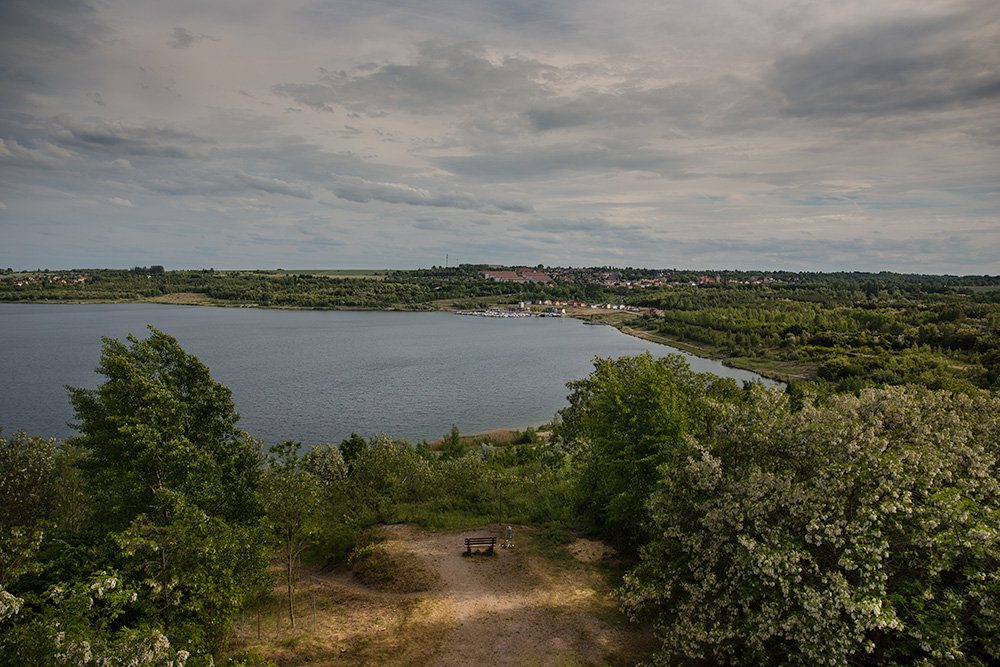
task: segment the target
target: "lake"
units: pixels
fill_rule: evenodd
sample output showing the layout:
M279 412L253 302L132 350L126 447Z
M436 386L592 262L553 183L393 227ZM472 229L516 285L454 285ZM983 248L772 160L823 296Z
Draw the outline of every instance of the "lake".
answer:
M20 429L33 436L64 438L77 433L66 424L74 418L64 385L95 388L104 378L95 372L104 336L123 340L129 333L145 339L148 324L176 338L184 349L209 367L213 378L231 389L242 429L269 444L290 438L308 445L339 442L354 432L366 437L382 432L414 442L438 439L457 425L462 433L479 433L502 427L521 429L546 423L566 404L566 382L588 376L594 358L641 354L648 350L657 357L678 351L629 336L609 326L588 326L577 320L557 318L496 319L437 313L277 310L145 304L0 304L0 376L5 384L0 395L0 427L7 436ZM770 383L749 372L726 368L719 363L684 354L695 371Z

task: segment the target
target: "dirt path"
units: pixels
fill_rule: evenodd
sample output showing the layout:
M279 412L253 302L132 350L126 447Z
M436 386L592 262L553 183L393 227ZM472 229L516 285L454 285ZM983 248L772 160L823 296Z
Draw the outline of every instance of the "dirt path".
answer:
M498 548L503 539L500 525L461 532L430 533L408 526L386 527L380 548L402 563L417 567L425 583L416 594L374 590L344 576L314 576L311 587L300 587L302 598L320 599L317 623L296 634L289 630L259 645L262 654L282 665L424 665L428 667L450 667L485 661L491 665L530 666L632 664L646 657L653 646L649 633L631 626L617 610L603 577L594 564L607 550L599 543L579 540L569 548L542 555L538 537L530 528L515 527L515 549ZM483 553L464 556L464 537L496 536L498 547L493 556Z
M440 577L441 587L420 605L417 612L451 627L444 640L441 651L426 664L432 667L449 667L484 661L496 665L598 664L610 653L616 652L625 639L620 629L599 620L600 611L607 612L606 600L597 600L595 588L601 585L586 568L570 567L557 570L546 563L525 543L523 548L498 548L493 556L486 554L462 555L464 537L495 536L499 545L502 541L501 527L495 526L461 533L407 536L405 547L426 562ZM519 538L526 530L518 526L514 535Z

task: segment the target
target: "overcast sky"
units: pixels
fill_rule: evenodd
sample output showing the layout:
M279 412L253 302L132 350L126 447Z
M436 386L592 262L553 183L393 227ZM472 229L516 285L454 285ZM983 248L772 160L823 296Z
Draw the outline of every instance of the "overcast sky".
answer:
M156 264L178 268L414 268L464 263L712 269L881 270L915 273L1000 274L1000 3L995 0L337 0L0 0L0 267L14 269L125 267Z

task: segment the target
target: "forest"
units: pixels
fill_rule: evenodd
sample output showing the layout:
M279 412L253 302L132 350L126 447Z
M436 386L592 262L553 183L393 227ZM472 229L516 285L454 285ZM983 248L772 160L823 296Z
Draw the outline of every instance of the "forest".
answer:
M913 383L936 389L997 388L1000 369L1000 290L983 288L956 288L937 283L872 282L835 282L782 284L756 288L715 286L694 288L647 290L629 303L654 310L636 319L632 324L670 339L703 347L732 365L757 370L787 380L815 380L835 391L854 391L863 387Z
M596 359L591 374L568 384L567 405L551 424L504 443L486 443L451 430L439 443L410 443L382 435L308 447L287 440L267 448L240 429L229 390L169 335L151 327L146 339L104 340L97 389L67 388L78 434L63 443L19 433L0 435L0 665L268 665L269 657L233 644L236 620L264 597L283 590L288 622L295 623L297 574L302 565L352 568L361 579L391 576L371 530L381 524L416 524L440 531L494 522L499 489L508 522L541 527L554 536L576 533L599 537L617 549L623 567L614 573L617 599L630 618L653 629L660 645L648 660L664 666L741 665L997 665L1000 657L1000 400L995 392L966 383L959 391L907 383L843 388L808 383L771 389L690 371L681 355Z

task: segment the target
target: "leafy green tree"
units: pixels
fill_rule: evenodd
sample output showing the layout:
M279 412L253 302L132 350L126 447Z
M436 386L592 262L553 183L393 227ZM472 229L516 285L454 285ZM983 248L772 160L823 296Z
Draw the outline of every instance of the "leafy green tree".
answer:
M690 434L702 426L696 405L706 393L710 377L692 373L680 354L656 358L647 352L639 356L614 359L597 358L594 362L595 370L585 379L568 383L570 406L560 412L559 435L575 453L579 501L582 511L620 547L634 549L649 539L651 526L645 502L659 479L658 467L676 458Z
M17 432L11 437L3 437L0 431L0 530L5 532L17 526L32 527L49 518L57 503L57 494L55 468L55 441L28 436L23 432Z
M11 595L3 591L23 575L38 569L36 557L58 501L55 470L55 445L53 440L31 437L22 432L17 432L11 437L0 437L0 595Z
M80 466L86 454L81 448L64 441L58 445L55 458L56 496L53 520L59 528L77 534L83 529L91 510L89 493Z
M463 450L460 431L457 425L453 424L448 434L443 437L441 450L443 458L456 458L462 456Z
M822 405L809 400L795 412L782 391L754 389L744 399L721 406L713 433L689 444L681 462L659 468L663 477L649 504L657 536L642 549L642 564L627 576L620 596L632 617L652 621L663 643L657 664L692 662L735 665L993 665L1000 659L1000 400L983 394L971 397L910 387L893 387L828 398Z
M350 438L343 440L340 445L339 449L343 459L349 470L353 467L354 462L368 447L368 443L361 436L356 433L352 432Z
M68 388L81 434L71 440L87 454L80 464L95 500L95 524L120 550L122 575L141 592L136 604L142 618L152 620L185 649L221 656L233 620L243 602L261 588L267 563L260 487L262 458L259 445L236 427L237 417L229 389L211 379L207 366L183 351L175 339L151 327L149 338L141 341L130 335L127 343L105 338L98 371L107 379L95 390Z
M379 434L371 438L366 449L353 463L350 474L351 491L354 495L355 512L363 512L369 516L370 523L392 523L395 519L395 504L419 500L429 495L435 481L429 462L418 454L412 445L406 441L394 439L384 434Z
M323 483L319 477L304 466L303 458L298 454L302 443L285 441L271 447L268 467L265 476L266 502L273 533L284 568L290 625L294 627L295 622L294 605L294 593L295 573L298 558L310 541L311 533L316 527L316 511L320 501Z
M316 445L301 457L302 467L317 477L322 487L326 491L341 487L346 479L348 474L347 466L339 449L328 444Z
M81 464L95 496L95 519L114 530L124 528L134 517L156 511L169 511L169 506L153 502L159 489L180 493L187 502L226 521L249 522L261 516L262 508L258 492L262 456L259 445L236 427L238 419L229 388L212 380L208 368L192 355L186 354L175 339L149 326L151 336L143 341L129 334L127 343L105 337L98 372L107 378L96 390L67 387L78 423L74 427L81 433L71 440L89 454Z
M246 602L264 589L268 551L257 526L234 525L212 516L185 501L178 495L163 490L157 494L158 503L169 504L170 522L160 522L141 514L126 529L112 537L121 555L122 575L140 594L133 606L138 617L155 620L174 644L195 652L205 652L220 658L227 644L233 621Z

